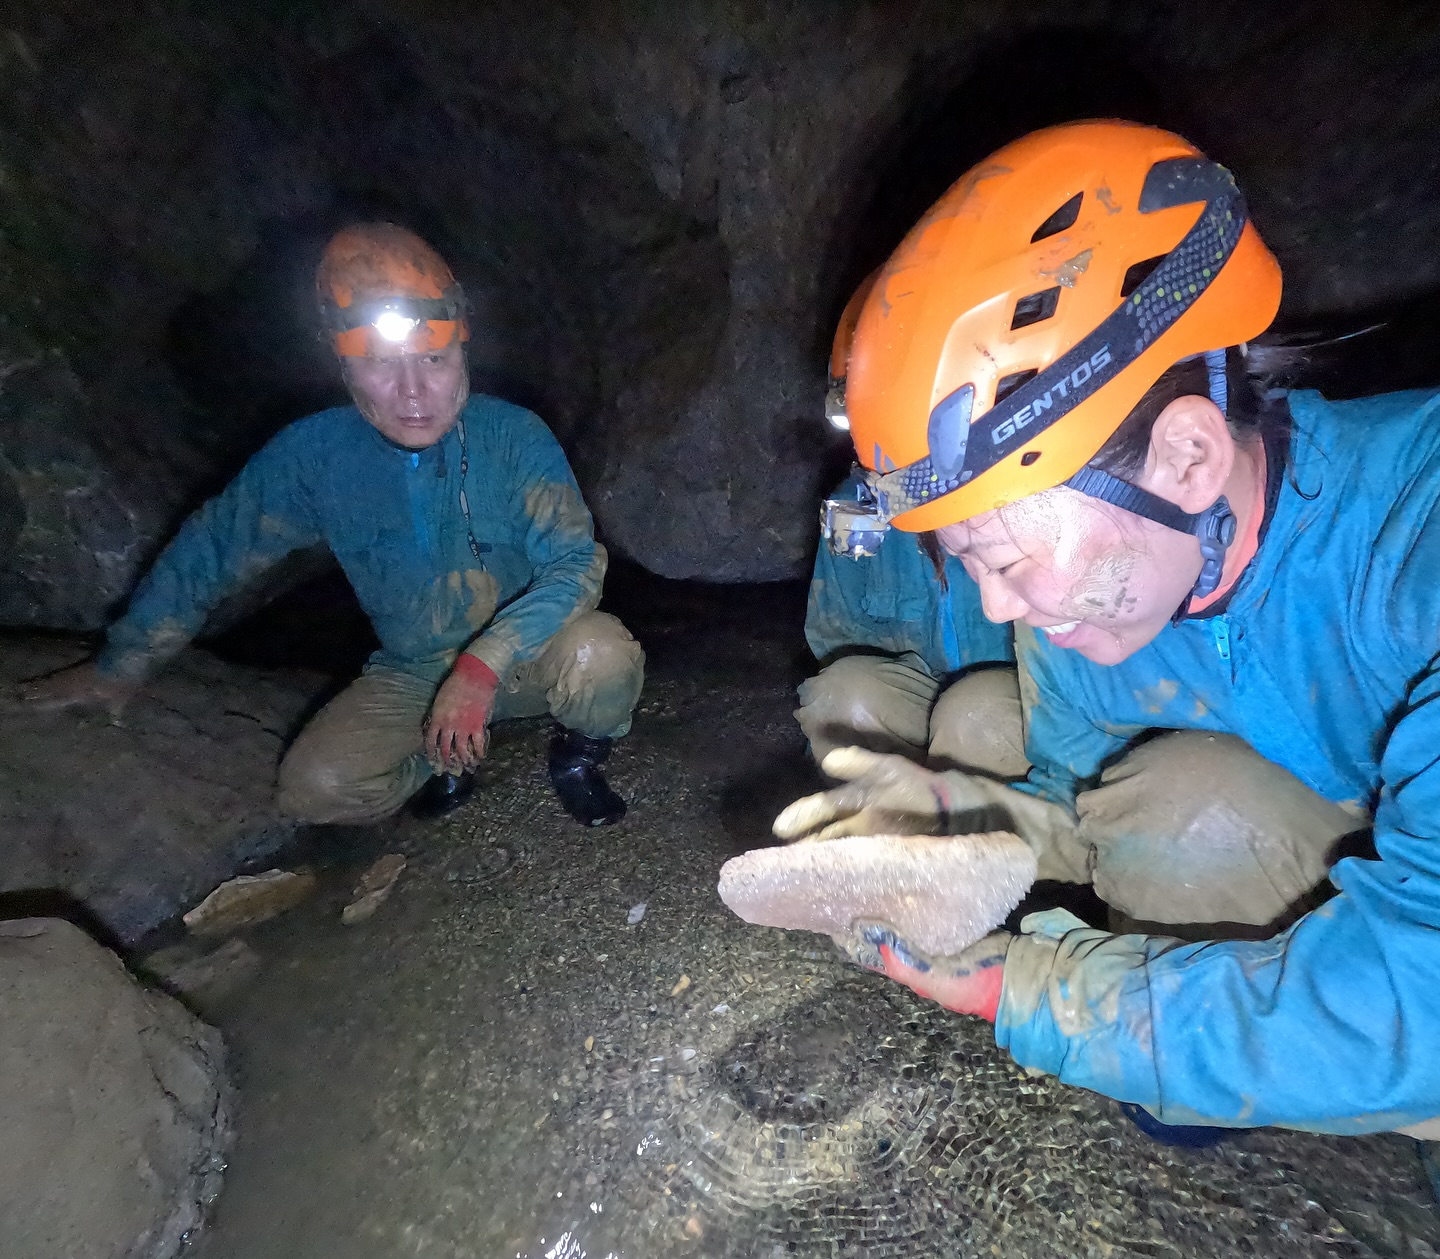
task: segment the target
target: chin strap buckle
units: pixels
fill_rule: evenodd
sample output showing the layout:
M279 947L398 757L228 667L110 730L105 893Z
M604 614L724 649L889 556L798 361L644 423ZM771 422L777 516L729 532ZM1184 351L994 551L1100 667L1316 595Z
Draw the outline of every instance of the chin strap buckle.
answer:
M1236 537L1236 518L1226 497L1222 495L1211 507L1197 516L1192 531L1199 542L1203 560L1201 572L1191 592L1191 599L1203 598L1212 593L1220 584L1227 550Z

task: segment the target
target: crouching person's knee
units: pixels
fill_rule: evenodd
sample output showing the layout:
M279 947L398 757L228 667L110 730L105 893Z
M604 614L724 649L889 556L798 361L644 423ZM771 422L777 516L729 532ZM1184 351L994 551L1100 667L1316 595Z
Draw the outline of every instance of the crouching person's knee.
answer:
M303 735L280 764L277 785L277 803L281 814L309 824L368 823L394 815L426 780L431 772L418 753L381 772L360 777L346 773L344 761L325 754L325 748L308 743Z
M305 747L303 741L297 743L283 759L279 768L277 783L277 805L282 814L306 823L325 823L336 820L336 815L344 813L348 802L343 783L335 765L327 759L314 754L315 750Z
M1336 858L1340 841L1366 826L1366 819L1325 800L1280 766L1268 761L1235 736L1183 730L1158 736L1141 745L1105 772L1100 785L1077 799L1080 835L1094 851L1094 889L1106 902L1136 923L1188 928L1175 934L1266 935L1287 925L1326 895L1325 874ZM1187 929L1211 923L1220 929L1207 933Z
M546 692L552 715L561 725L595 738L620 737L629 732L633 711L643 688L645 655L642 648L619 619L607 613L589 612L567 626L561 642L557 643L558 669Z
M837 746L860 746L876 752L896 753L919 760L928 741L930 708L938 685L925 670L903 658L858 655L840 658L800 685L797 692L800 706L795 715L818 761Z
M1014 668L985 668L968 672L940 695L930 716L929 764L936 769L957 768L982 772L1005 780L1023 778L1030 768L1026 754L1019 680Z

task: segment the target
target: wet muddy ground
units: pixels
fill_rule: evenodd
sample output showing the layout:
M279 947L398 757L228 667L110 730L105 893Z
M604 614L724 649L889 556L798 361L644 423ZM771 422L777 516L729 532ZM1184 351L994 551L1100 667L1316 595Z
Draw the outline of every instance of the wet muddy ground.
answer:
M323 864L321 895L244 937L261 961L255 978L200 1005L225 1030L240 1091L238 1146L200 1259L389 1256L645 1259L662 1256L1304 1256L1435 1255L1440 1236L1414 1143L1395 1136L1348 1141L1270 1132L1240 1136L1211 1151L1169 1150L1137 1132L1110 1101L1027 1076L993 1045L987 1026L943 1012L839 960L825 940L748 927L728 914L713 893L720 863L766 838L774 811L815 783L791 716L791 689L805 663L790 630L762 634L723 625L706 634L655 627L646 635L651 677L633 735L615 752L612 780L632 806L620 827L588 833L563 817L544 780L544 723L524 723L498 732L477 798L446 822L320 836L307 855ZM390 900L364 925L343 927L338 914L366 861L383 851L404 851L410 862Z

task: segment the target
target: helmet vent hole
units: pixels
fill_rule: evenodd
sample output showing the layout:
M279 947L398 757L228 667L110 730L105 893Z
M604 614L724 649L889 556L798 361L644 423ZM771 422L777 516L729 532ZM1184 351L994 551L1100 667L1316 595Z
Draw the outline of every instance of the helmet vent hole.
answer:
M1068 230L1077 221L1084 194L1082 192L1076 194L1057 209L1037 228L1031 238L1031 244Z
M1032 450L1025 453L1020 460L1022 466L1027 467L1031 466L1041 458L1041 452Z
M1134 264L1128 268L1123 278L1120 295L1122 299L1131 296L1134 292L1159 266L1164 260L1167 255L1160 255Z
M1057 286L1022 298L1017 303L1012 320L1011 331L1023 328L1050 318L1055 314L1061 289Z
M998 405L1006 397L1038 374L1036 369L1028 369L1023 371L1010 374L1000 380L996 390L995 404Z

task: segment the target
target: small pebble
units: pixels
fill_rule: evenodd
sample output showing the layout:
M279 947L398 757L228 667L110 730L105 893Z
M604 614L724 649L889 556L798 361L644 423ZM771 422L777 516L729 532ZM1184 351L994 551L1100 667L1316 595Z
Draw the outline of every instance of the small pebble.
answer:
M689 988L691 981L689 975L683 973L672 988L670 994L671 997L676 997Z
M730 1008L728 1003L723 1002L716 1005L712 1010L712 1014L725 1014L729 1012Z
M587 1036L584 1042L584 1048L586 1053L589 1053L593 1051L594 1043L594 1037L593 1036Z
M645 916L647 908L647 902L642 901L631 907L627 915L627 924L632 925L638 924Z
M680 1055L682 1060L687 1062L694 1059L697 1051L693 1048L689 1047L681 1048Z

